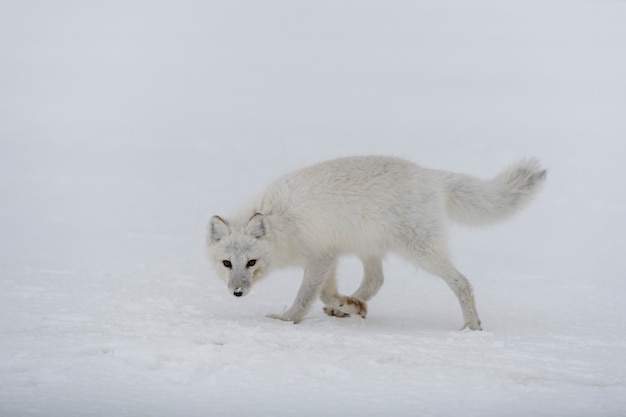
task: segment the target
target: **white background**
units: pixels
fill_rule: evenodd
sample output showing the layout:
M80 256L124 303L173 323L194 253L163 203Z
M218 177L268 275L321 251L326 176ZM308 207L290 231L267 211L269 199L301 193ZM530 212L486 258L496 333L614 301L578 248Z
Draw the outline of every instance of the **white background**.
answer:
M4 416L532 416L619 416L626 408L625 216L626 62L626 3L619 1L222 1L25 1L0 2L0 414ZM385 262L386 285L370 303L367 320L327 318L318 303L305 321L296 326L263 317L289 307L299 284L301 270L285 270L272 274L243 299L233 297L212 270L204 253L204 226L212 213L226 215L277 175L324 159L353 154L386 154L406 157L424 166L489 177L522 156L538 156L550 171L545 189L529 208L509 222L482 229L452 227L454 261L473 284L485 332L458 332L463 322L457 301L443 282L390 255ZM340 289L350 293L360 282L361 267L348 257L339 266Z

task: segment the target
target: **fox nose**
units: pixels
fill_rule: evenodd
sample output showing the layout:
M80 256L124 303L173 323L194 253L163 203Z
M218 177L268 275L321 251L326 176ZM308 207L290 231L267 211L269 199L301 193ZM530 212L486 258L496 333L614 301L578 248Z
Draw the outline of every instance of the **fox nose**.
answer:
M235 288L234 295L237 297L241 297L243 294L242 288L240 287L239 286L236 290Z

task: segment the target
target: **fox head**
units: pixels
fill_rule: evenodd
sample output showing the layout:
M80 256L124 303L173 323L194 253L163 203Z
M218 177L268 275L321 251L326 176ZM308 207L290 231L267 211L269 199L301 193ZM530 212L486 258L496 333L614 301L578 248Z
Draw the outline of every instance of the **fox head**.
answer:
M234 295L238 297L248 294L253 284L263 276L269 265L271 249L268 239L269 231L265 217L260 213L255 213L247 223L235 223L231 224L220 216L211 217L207 229L207 243L209 255L219 276L227 283L229 291Z

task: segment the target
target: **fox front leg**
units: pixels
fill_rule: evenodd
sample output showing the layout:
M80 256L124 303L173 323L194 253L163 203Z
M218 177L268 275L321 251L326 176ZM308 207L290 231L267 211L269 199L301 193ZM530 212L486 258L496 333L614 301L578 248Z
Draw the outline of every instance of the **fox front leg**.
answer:
M317 257L314 261L310 261L308 265L305 267L303 279L295 300L293 304L287 311L282 314L270 314L266 317L287 321L290 321L296 324L302 320L309 310L315 300L316 300L325 281L331 272L335 261L333 258L325 257Z

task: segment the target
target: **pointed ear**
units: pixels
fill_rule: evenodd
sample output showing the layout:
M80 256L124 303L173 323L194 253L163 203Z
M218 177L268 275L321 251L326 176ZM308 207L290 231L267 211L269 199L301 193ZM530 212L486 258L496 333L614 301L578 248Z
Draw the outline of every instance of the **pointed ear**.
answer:
M219 216L216 215L211 217L208 227L207 234L207 240L211 243L217 243L225 237L231 234L231 231L228 225L228 222Z
M251 218L246 228L246 233L249 235L254 237L258 239L262 238L266 235L267 231L267 224L265 220L265 216L260 213L255 213Z

